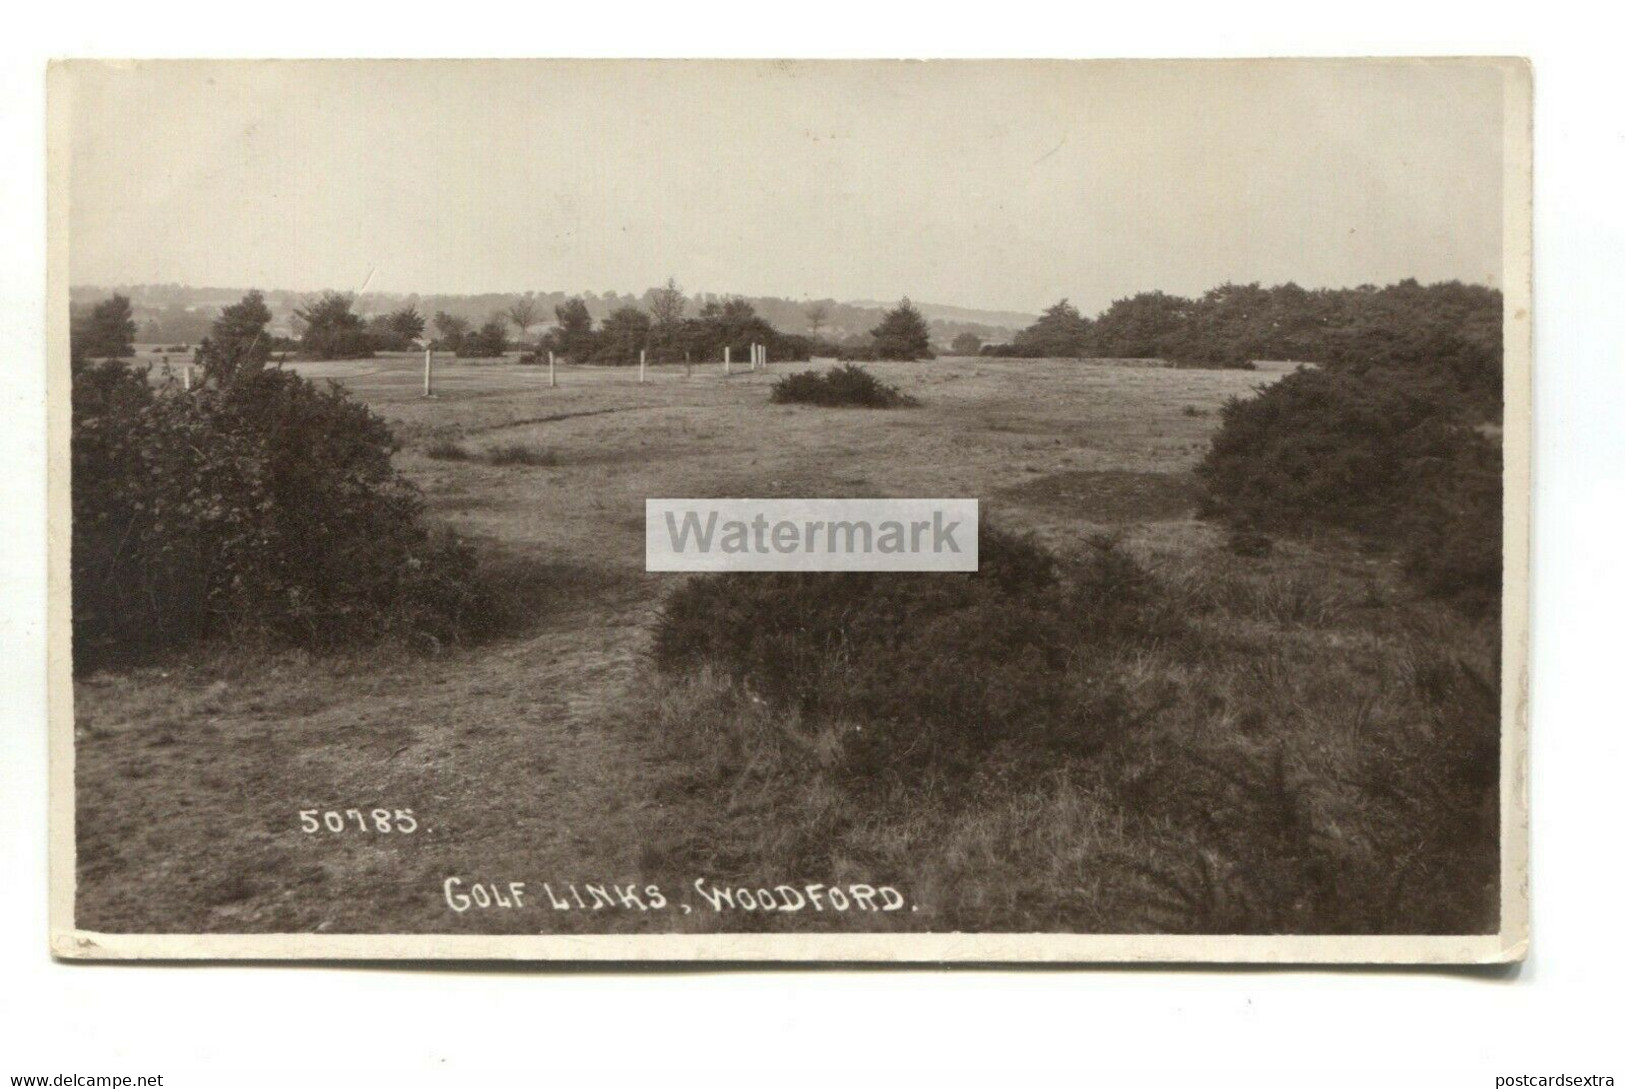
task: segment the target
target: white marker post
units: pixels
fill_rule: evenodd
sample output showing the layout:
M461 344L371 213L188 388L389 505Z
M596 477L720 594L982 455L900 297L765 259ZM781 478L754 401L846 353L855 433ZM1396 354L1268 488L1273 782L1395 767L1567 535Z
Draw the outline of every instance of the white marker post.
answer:
M189 391L192 389L193 381L192 363L186 362L184 369L183 386L184 390Z
M639 383L642 384L645 382L646 369L646 350L640 350L639 373Z
M549 384L550 388L556 387L555 353L551 349L548 353L549 373Z
M725 345L724 350L724 375L727 376L731 374L731 347Z
M768 370L768 352L767 347L764 343L760 348L761 362L761 367L764 373Z
M433 350L432 345L425 348L424 390L423 395L425 398L433 396L432 391L432 366Z

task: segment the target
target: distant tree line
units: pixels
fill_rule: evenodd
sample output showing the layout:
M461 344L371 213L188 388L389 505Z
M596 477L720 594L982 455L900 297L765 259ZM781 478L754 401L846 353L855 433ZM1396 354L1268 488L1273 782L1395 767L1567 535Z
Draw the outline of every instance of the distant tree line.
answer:
M1452 281L1426 285L1411 278L1390 286L1308 290L1292 283L1274 286L1223 284L1194 299L1150 291L1116 301L1096 318L1086 318L1064 298L1009 342L984 346L982 354L1030 358L1069 357L1160 358L1176 364L1238 367L1262 359L1322 362L1367 361L1413 350L1427 340L1449 339L1456 345L1445 350L1482 356L1499 343L1501 295L1491 288Z

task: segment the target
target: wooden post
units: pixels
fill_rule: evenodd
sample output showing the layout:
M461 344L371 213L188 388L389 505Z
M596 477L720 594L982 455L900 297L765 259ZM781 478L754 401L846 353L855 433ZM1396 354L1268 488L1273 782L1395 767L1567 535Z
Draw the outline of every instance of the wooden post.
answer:
M692 368L691 353L685 350L685 379L692 377Z
M724 375L727 376L731 373L731 347L725 345L724 350Z
M432 397L432 365L433 349L431 345L425 349L424 389L423 397Z
M192 389L192 380L193 376L192 365L188 360L184 367L183 386L184 390L189 391Z
M646 350L640 350L639 375L639 384L644 383L646 370Z
M556 387L555 353L551 349L548 353L549 369L549 387Z
M768 352L767 347L764 343L760 348L761 362L762 369L765 373L768 368Z

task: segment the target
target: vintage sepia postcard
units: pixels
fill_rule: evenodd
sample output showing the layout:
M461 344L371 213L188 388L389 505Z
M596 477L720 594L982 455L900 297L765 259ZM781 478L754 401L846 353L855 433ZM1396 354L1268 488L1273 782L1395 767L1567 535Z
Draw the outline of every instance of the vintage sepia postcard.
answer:
M1531 338L1531 71L1513 58L1207 61L59 61L49 71L53 953L64 958L463 959L586 961L1495 963L1522 959L1529 943L1525 750Z

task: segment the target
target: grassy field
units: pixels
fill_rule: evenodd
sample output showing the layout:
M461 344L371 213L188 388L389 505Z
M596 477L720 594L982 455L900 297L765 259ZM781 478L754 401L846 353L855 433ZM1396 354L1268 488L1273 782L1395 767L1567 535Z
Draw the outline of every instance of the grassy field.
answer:
M1381 928L1379 907L1328 908L1368 885L1395 899L1446 877L1475 897L1494 885L1475 842L1439 848L1418 828L1413 849L1431 868L1405 889L1407 859L1393 854L1410 800L1382 799L1380 783L1428 737L1474 676L1493 672L1494 636L1406 594L1391 563L1336 543L1277 543L1267 559L1232 555L1221 530L1196 520L1192 476L1223 402L1286 371L1175 370L1116 363L969 359L871 366L923 406L891 413L768 405L771 374L653 368L647 385L630 369L560 367L557 390L541 366L440 361L435 399L421 398L421 359L295 365L309 377L338 379L397 426L400 466L423 487L432 517L469 537L528 619L500 640L428 655L386 648L333 659L209 648L161 664L77 681L78 926L109 931L525 932L840 927L1106 931ZM854 798L833 781L788 777L739 737L768 713L713 676L655 677L646 656L660 600L683 576L643 572L643 499L661 496L972 496L990 516L1071 556L1092 532L1110 530L1178 595L1202 639L1200 653L1137 649L1114 665L1149 711L1145 731L1104 763L958 791L930 782L901 784L885 797ZM892 886L906 901L898 912L714 912L692 882L714 885ZM1410 929L1493 929L1492 904L1415 919ZM456 894L526 884L520 906L448 905L447 878ZM1236 842L1235 828L1271 830Z

